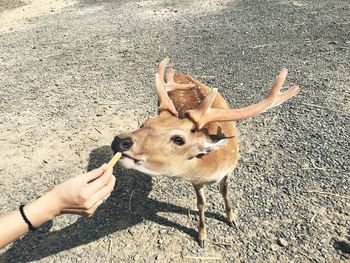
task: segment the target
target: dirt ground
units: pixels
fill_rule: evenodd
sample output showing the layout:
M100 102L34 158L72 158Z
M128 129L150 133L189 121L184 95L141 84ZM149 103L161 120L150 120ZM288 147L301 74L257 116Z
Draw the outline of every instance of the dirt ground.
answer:
M116 168L117 184L112 195L90 220L69 215L59 217L0 251L0 261L9 262L306 262L344 262L350 259L350 56L350 2L343 0L271 0L267 1L219 0L203 1L199 4L186 0L163 1L155 0L127 1L108 0L64 1L8 1L0 0L0 214L16 209L20 203L30 202L65 179L96 167L109 159L111 154L109 145L116 134L137 128L145 119L156 114L154 75L158 62L168 55L176 68L219 90L233 107L245 106L262 99L281 67L290 69L286 85L299 84L302 91L298 96L282 106L251 119L239 122L241 159L231 179L232 202L238 216L238 228L232 228L225 224L223 203L216 184L206 189L208 239L207 248L201 249L196 242L197 213L194 190L188 182L152 177L136 172Z
M20 6L22 6L28 4L28 2L20 0L1 0L0 3L0 12L3 12L8 10L12 10Z

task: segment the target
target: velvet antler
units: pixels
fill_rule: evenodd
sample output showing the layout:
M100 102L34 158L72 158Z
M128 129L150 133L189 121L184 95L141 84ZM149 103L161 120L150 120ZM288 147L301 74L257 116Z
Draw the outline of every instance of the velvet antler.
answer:
M228 109L230 110L210 108L217 97L217 89L213 89L211 93L207 95L205 99L200 104L197 109L187 111L186 114L196 125L197 129L201 129L205 124L212 122L229 121L233 121L245 119L259 114L271 108L279 105L294 96L299 92L299 86L294 86L288 89L286 92L282 93L280 91L288 72L287 69L282 69L271 89L270 93L265 99L258 103L244 108L236 109Z
M172 101L169 97L167 93L168 92L174 90L187 90L191 89L196 85L192 83L188 84L179 84L174 81L175 70L171 68L168 70L166 78L167 82L166 84L164 81L164 71L166 66L169 62L169 58L165 58L160 64L158 70L156 74L156 82L157 94L159 99L159 103L160 103L158 111L160 112L166 110L175 115L176 116L178 116L178 112L177 112L173 102Z

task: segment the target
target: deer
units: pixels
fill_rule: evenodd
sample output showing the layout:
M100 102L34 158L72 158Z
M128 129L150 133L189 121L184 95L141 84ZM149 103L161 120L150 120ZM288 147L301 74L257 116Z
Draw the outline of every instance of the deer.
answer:
M210 88L194 78L178 72L170 67L164 77L165 68L169 62L169 58L165 58L159 65L156 75L156 92L158 96L158 116L148 119L135 131L117 135L113 140L111 146L114 153L121 151L122 155L118 164L127 169L133 169L152 176L164 176L183 179L192 183L196 195L199 214L198 243L203 249L207 238L205 222L205 215L206 201L204 193L204 187L214 183L219 183L219 189L224 201L227 222L229 226L235 226L235 217L230 200L229 189L229 179L240 157L237 130L235 122L255 116L288 100L299 92L299 86L293 86L282 93L281 89L287 75L287 69L283 68L277 77L267 97L259 102L247 107L235 109L230 109L228 104L215 88Z

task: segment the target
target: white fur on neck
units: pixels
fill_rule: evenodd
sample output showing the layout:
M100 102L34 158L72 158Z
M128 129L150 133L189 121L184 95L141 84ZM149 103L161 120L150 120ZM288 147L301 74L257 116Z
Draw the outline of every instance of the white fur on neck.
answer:
M126 157L122 157L124 158L120 159L118 163L122 166L127 169L131 169L136 170L149 175L154 176L158 176L162 174L162 173L155 171L149 169L143 166L143 164L137 164L131 159Z

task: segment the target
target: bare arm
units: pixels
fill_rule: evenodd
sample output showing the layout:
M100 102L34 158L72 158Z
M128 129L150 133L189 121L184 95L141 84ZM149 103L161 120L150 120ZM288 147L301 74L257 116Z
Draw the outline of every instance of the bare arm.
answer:
M112 173L112 168L108 168L104 165L88 173L80 175L70 179L55 187L49 192L33 202L24 207L24 213L33 226L37 227L46 222L61 214L68 213L83 215L87 217L91 217L95 211L110 195L115 183L115 178ZM1 248L28 232L29 228L23 219L18 209L0 217L0 248Z
M0 247L3 247L9 243L13 241L24 234L28 232L29 229L28 226L23 219L18 209L1 217L0 218ZM56 214L52 206L53 203L55 203L55 199L53 195L49 192L35 201L30 204L24 207L24 211L27 216L34 227L38 226L54 218Z

